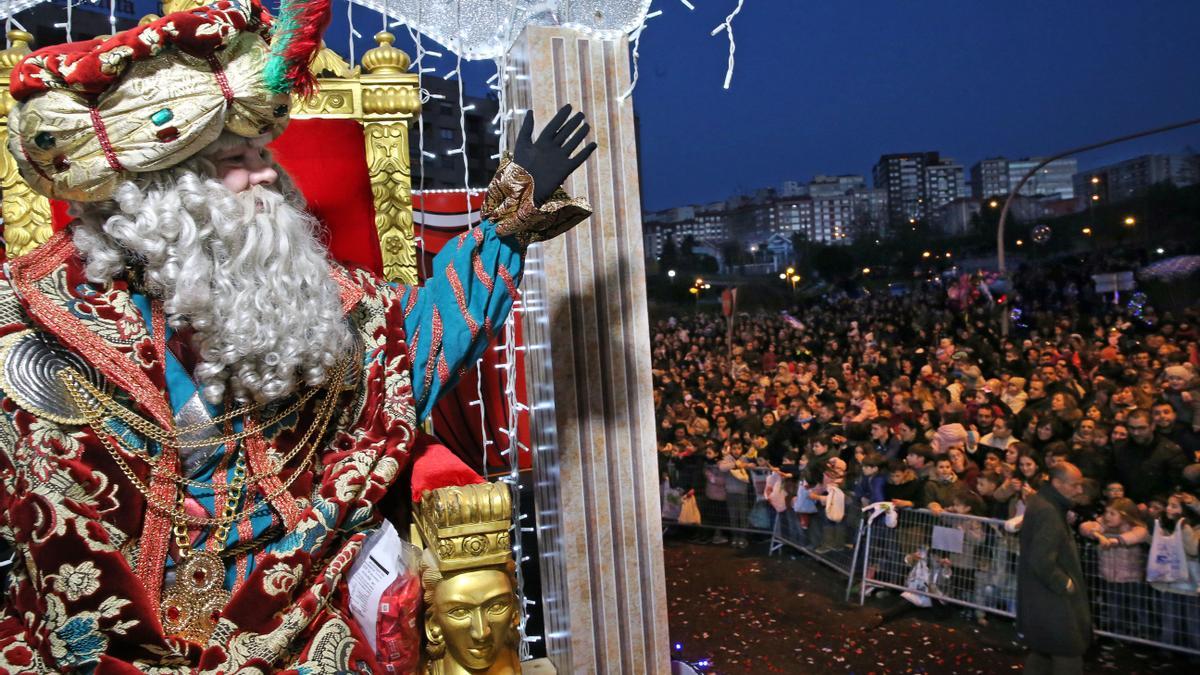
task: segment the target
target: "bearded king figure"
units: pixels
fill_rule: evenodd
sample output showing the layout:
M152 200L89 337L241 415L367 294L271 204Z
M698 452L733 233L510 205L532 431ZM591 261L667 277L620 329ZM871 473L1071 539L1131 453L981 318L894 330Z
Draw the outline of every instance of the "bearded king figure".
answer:
M73 223L40 248L6 264L0 302L0 535L17 553L0 620L0 672L374 672L376 656L348 610L345 577L365 538L385 518L379 504L391 493L408 500L421 474L449 482L480 480L418 438L419 425L461 370L480 355L516 298L526 246L572 228L590 212L558 187L595 147L580 149L588 125L564 108L534 142L529 117L488 191L482 224L446 246L423 288L396 286L331 262L295 189L264 148L288 123L291 95L310 93L315 83L307 69L328 20L328 2L285 5L274 20L255 0L223 0L213 5L170 15L112 37L42 49L27 56L13 71L9 150L34 190L69 203Z

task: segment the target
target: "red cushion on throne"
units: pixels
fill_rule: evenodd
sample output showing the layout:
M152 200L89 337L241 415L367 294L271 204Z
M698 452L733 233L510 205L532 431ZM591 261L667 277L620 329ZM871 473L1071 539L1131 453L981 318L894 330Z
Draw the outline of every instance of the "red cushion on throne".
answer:
M283 134L270 145L273 156L293 179L305 198L309 209L327 228L326 237L332 258L344 264L365 268L382 275L383 267L375 221L374 203L368 171L362 124L356 120L340 119L301 119L292 121Z

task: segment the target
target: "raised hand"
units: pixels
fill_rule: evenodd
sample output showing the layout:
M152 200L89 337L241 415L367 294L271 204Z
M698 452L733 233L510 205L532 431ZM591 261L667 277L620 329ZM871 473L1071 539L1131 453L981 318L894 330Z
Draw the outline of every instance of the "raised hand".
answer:
M514 162L529 173L534 178L534 201L537 206L543 205L562 184L569 175L581 165L596 148L596 143L591 142L572 158L572 154L585 139L590 130L582 112L570 117L571 105L564 105L541 132L535 141L532 137L534 122L532 110L527 113L517 138L514 155Z

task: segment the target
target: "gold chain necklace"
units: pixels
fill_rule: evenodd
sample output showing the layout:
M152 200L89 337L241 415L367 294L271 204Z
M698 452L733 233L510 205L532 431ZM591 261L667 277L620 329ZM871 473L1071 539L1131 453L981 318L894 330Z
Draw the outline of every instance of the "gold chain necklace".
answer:
M227 413L207 422L203 422L186 427L166 430L121 405L73 369L63 369L71 381L69 385L89 395L118 419L124 422L148 438L162 445L176 448L187 449L214 446L237 441L252 435L253 431L244 431L226 436L185 441L179 438L236 418L258 409L259 405L244 406L233 413ZM312 387L286 409L263 424L263 428L267 428L280 422L296 412L312 398L318 388Z
M112 416L106 417L87 402L82 391L70 385L84 381L82 376L70 369L63 369L59 374L74 402L126 475L137 481L124 459L112 446L107 435L101 433L101 426L107 431L107 422ZM338 392L331 389L319 404L318 413L302 438L282 460L263 474L251 474L248 478L249 484L256 485L267 477L273 476L290 462L320 427L314 442L318 442L324 435L328 422L331 417ZM259 427L248 426L243 432L209 440L199 447L208 447L213 445L234 443L259 432ZM173 474L171 479L178 484L193 487L210 489L216 492L226 493L228 488L213 486L208 483ZM150 465L153 471L157 473L162 455L155 457L142 450L122 447L126 451ZM348 362L342 361L335 369L333 382L341 383L349 369ZM273 418L265 428L272 425L285 416L292 414L298 406L293 405L280 416ZM303 397L304 402L310 399L315 388ZM175 443L164 443L169 447L181 447ZM135 482L136 488L141 482Z
M177 510L172 504L164 504L155 498L149 487L131 468L107 433L102 432L105 417L82 399L81 393L71 386L68 390L87 422L128 480L145 499L147 507L167 516L174 522L182 521L194 525L221 525L234 522L261 509L263 504L268 503L287 491L312 460L318 445L324 436L334 411L337 395L348 368L348 360L343 360L336 369L331 390L322 400L318 414L303 437L273 471L248 477L244 482L250 485L255 485L284 467L307 444L308 448L301 463L285 482L266 496L264 503L253 506L248 505L240 511L218 517L202 517L189 514L181 508ZM143 457L130 449L131 454L145 460L151 467L153 473L157 474L164 470L176 484L188 484L211 488L210 484L198 482L176 475L173 467L162 468L161 457ZM60 375L65 381L68 376Z
M165 632L202 644L207 643L219 617L231 598L231 593L224 588L225 565L220 555L232 526L232 521L217 526L212 534L208 548L202 551L192 550L186 523L173 521L173 532L179 551L179 563L172 586L163 593L160 602L160 617ZM222 517L229 517L234 514L245 483L246 454L243 450L238 455ZM178 494L178 506L183 511L186 493L181 489Z

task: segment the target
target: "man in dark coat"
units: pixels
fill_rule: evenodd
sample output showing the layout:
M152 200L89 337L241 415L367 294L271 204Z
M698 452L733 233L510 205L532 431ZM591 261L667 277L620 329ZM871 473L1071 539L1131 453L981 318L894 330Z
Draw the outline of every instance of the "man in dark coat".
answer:
M1083 491L1083 475L1077 467L1067 462L1059 462L1050 471L1050 478L1027 503L1020 535L1020 551L1018 575L1017 629L1029 651L1024 672L1062 675L1082 673L1082 657L1093 638L1087 590L1075 541L1066 521L1066 512Z
M1144 409L1137 409L1129 414L1125 425L1129 432L1128 442L1114 444L1113 470L1123 479L1128 497L1140 504L1157 495L1168 494L1182 481L1182 472L1189 462L1188 457L1178 445L1160 433L1156 433L1151 412Z

